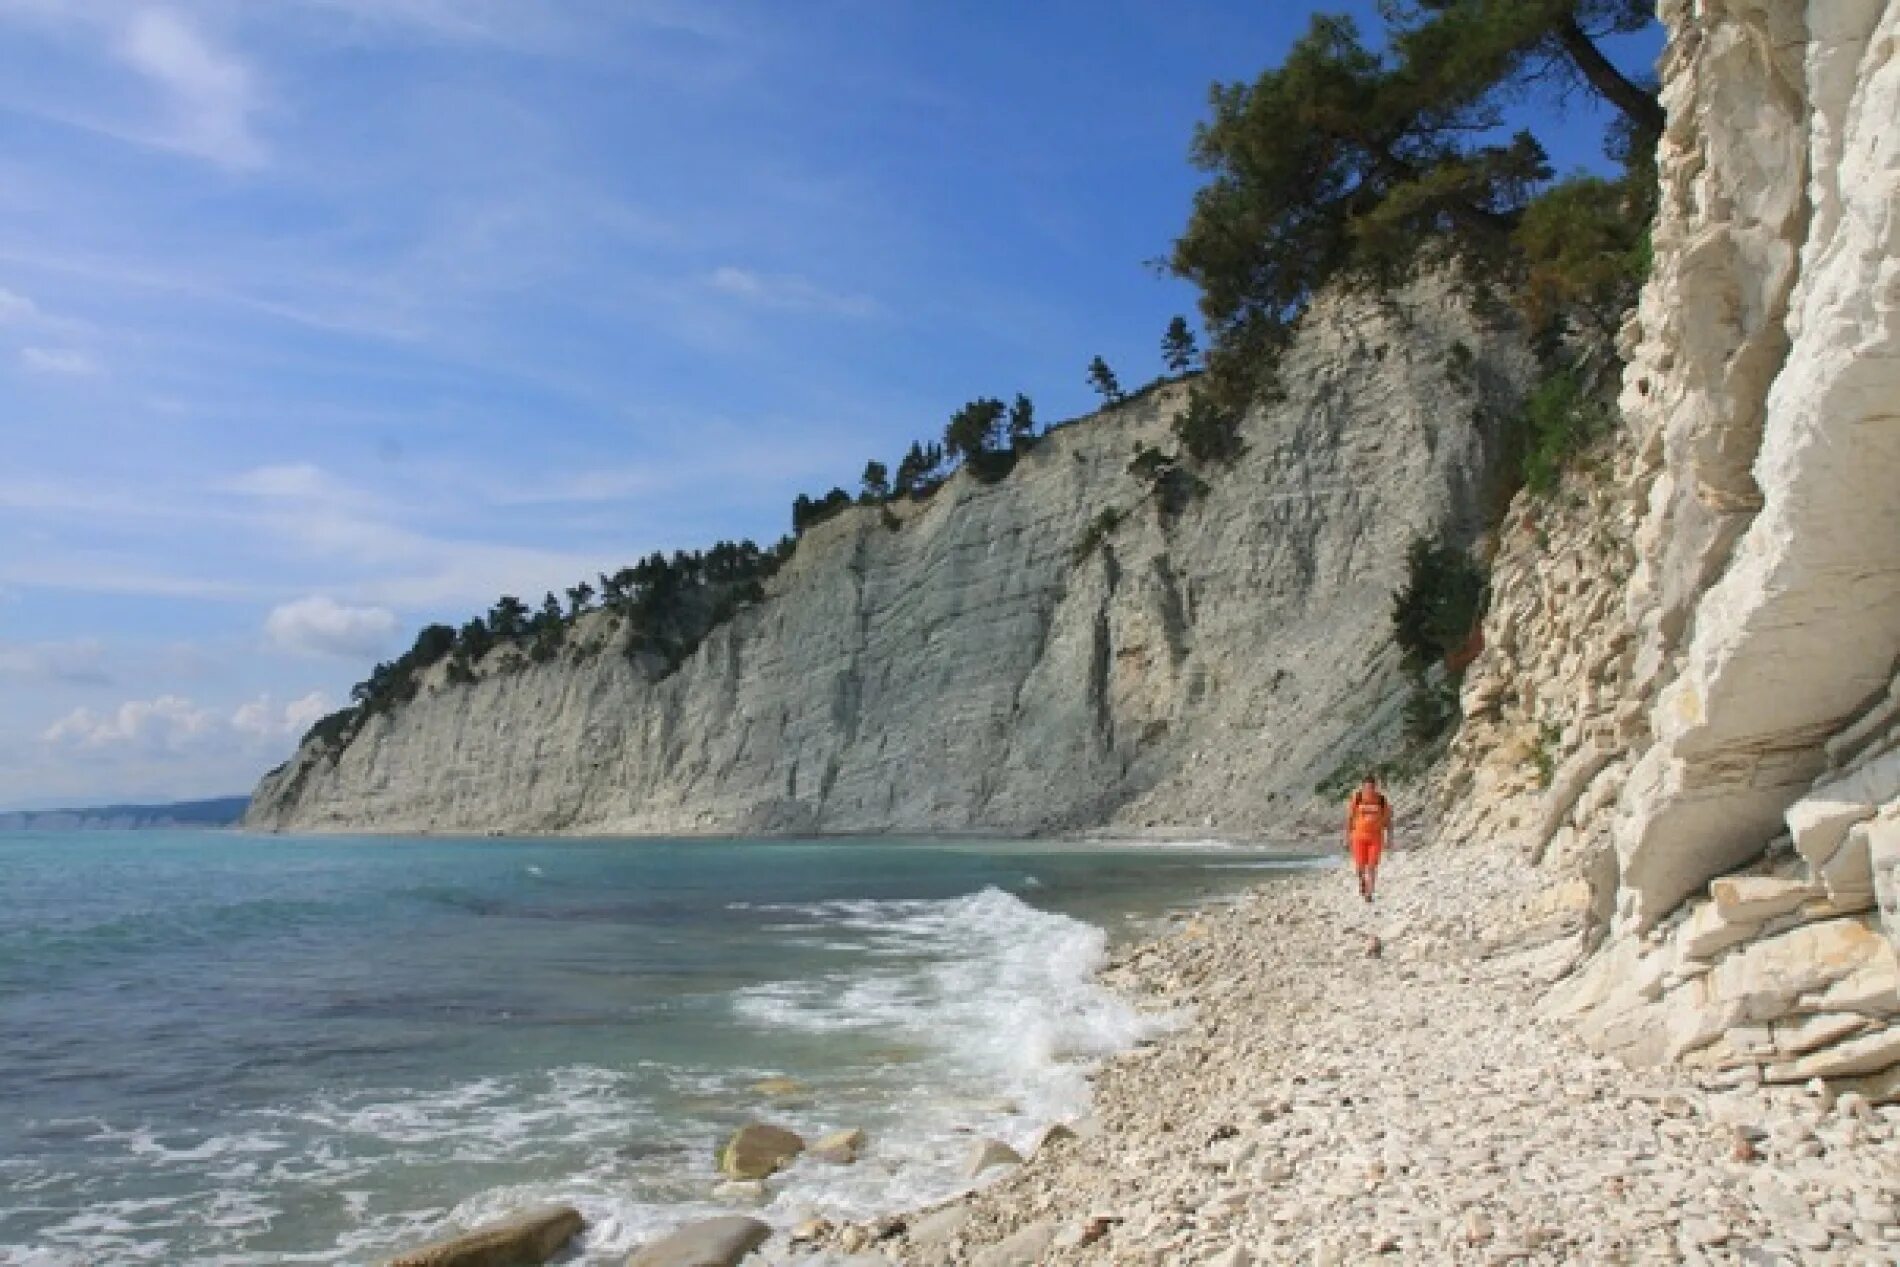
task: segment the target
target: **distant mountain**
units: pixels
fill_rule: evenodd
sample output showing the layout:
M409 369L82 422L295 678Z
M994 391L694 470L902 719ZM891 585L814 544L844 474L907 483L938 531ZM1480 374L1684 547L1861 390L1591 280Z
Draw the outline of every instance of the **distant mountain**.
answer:
M13 831L193 829L216 829L233 827L241 820L249 804L249 796L233 796L203 800L151 805L128 804L38 811L0 812L0 832Z

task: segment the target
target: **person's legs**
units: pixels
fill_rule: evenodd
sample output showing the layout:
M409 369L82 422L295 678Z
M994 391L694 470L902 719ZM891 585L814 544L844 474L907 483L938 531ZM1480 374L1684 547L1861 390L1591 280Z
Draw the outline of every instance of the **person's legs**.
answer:
M1373 901L1378 867L1382 850L1378 844L1374 844L1367 851L1366 864L1362 872L1362 885L1364 898L1369 903Z
M1351 853L1359 893L1363 900L1370 900L1368 874L1369 862L1367 841L1356 838L1351 841Z

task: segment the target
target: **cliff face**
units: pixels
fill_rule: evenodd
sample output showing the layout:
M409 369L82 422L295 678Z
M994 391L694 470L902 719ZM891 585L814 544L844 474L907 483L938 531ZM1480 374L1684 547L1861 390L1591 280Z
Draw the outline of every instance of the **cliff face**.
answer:
M1532 367L1515 331L1486 327L1439 282L1379 302L1320 304L1286 367L1289 400L1244 422L1245 454L1177 515L1164 513L1128 464L1144 445L1174 451L1167 424L1186 394L1178 384L1049 435L998 484L959 475L926 504L851 511L810 531L763 603L741 610L672 675L652 683L620 654L604 650L452 687L432 677L416 700L372 721L337 755L307 747L259 786L246 824L265 829L651 832L1158 828L1252 832L1286 818L1339 761L1392 729L1403 697L1390 645L1389 605L1411 537L1444 529L1472 535L1482 524L1495 421L1513 412ZM1079 549L1102 511L1123 513L1090 549ZM609 617L595 616L579 640L612 644Z
M1900 854L1900 181L1900 0L1672 0L1661 7L1671 35L1662 68L1669 126L1659 154L1663 204L1653 236L1655 271L1625 337L1624 428L1596 471L1578 474L1552 502L1516 504L1501 541L1487 646L1464 692L1468 719L1447 772L1447 839L1508 842L1554 876L1553 903L1578 919L1578 950L1595 954L1551 1004L1580 1018L1593 1043L1637 1060L1679 1058L1770 1080L1861 1078L1888 1096L1900 1086L1900 974L1895 961L1894 865Z

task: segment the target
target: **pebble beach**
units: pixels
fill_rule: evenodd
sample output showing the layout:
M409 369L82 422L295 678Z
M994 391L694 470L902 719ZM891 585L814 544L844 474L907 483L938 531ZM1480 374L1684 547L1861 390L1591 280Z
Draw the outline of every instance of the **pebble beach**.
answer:
M968 1194L932 1209L837 1227L813 1220L759 1248L753 1262L816 1264L1104 1264L1597 1263L1900 1264L1900 1109L1813 1087L1763 1087L1679 1068L1633 1070L1589 1052L1567 1024L1539 1016L1539 998L1575 952L1562 927L1538 921L1528 872L1475 851L1440 848L1388 858L1376 906L1361 903L1345 870L1304 875L1181 920L1168 934L1118 952L1103 978L1146 1010L1176 1018L1173 1031L1101 1067L1091 1116L1055 1130L1022 1164L983 1171Z

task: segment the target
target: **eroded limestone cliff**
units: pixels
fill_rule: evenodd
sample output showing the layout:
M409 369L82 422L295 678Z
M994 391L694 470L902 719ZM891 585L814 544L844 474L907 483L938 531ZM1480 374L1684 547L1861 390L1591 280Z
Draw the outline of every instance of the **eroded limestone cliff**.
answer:
M1186 394L1179 384L1050 434L997 484L959 475L926 503L851 511L809 532L763 602L740 610L671 675L655 682L619 653L603 615L571 641L604 648L458 686L432 675L414 701L373 719L338 753L310 744L258 787L248 825L276 829L632 832L1119 829L1252 832L1286 819L1343 757L1379 747L1404 698L1389 634L1390 597L1415 534L1475 535L1484 523L1497 427L1515 411L1533 366L1511 321L1479 319L1450 285L1436 280L1380 301L1327 300L1316 307L1286 365L1287 401L1245 419L1246 453L1229 469L1205 471L1206 493L1170 514L1129 463L1143 447L1176 448L1168 424Z
M1600 1047L1636 1060L1680 1059L1767 1080L1856 1079L1885 1097L1900 1094L1900 979L1894 867L1900 855L1900 175L1900 0L1665 0L1669 41L1662 68L1669 127L1660 149L1661 210L1653 235L1655 270L1624 338L1623 428L1595 468L1575 473L1553 500L1520 499L1501 534L1486 645L1463 695L1467 720L1446 773L1444 839L1480 845L1506 841L1553 876L1550 911L1572 919L1580 970L1551 999Z

